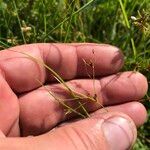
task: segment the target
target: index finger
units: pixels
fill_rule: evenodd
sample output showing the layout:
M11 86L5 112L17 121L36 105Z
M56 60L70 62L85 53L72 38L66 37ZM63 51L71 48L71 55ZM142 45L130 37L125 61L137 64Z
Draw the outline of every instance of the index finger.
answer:
M20 53L20 51L30 55L40 61L41 61L47 65L60 75L63 79L67 80L72 79L76 77L83 76L88 76L84 60L87 62L91 62L94 58L94 68L96 76L103 76L115 73L122 67L123 63L123 56L120 50L116 47L104 44L73 44L75 45L69 44L51 44L42 43L38 44L34 44L18 46L11 48L7 50L0 51L0 68L4 74L5 78L9 84L11 88L17 92L23 92L31 90L39 87L39 83L35 80L33 80L34 78L39 80L43 83L47 81L53 81L51 74L47 71L45 67L41 65ZM12 52L17 51L19 52Z

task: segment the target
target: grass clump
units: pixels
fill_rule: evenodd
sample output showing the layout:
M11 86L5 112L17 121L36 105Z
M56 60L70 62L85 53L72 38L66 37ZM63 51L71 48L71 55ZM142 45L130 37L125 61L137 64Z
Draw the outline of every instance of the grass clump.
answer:
M125 65L124 70L134 70L139 71L146 75L150 82L150 16L150 0L115 0L117 1L109 0L48 0L14 0L10 1L6 0L0 0L0 49L4 49L13 46L26 43L47 42L87 42L106 43L114 45L120 47L125 55ZM139 129L138 139L136 144L134 148L135 150L140 149L146 150L150 147L149 134L150 121L148 120L146 124ZM146 107L148 111L148 116L150 116L149 91L143 103ZM90 65L85 62L86 66Z

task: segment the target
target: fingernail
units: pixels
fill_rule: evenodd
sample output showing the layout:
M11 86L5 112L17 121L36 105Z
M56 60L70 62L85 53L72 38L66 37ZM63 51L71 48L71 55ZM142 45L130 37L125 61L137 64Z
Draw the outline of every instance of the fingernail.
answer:
M136 135L135 128L134 124L130 121L122 117L113 117L104 121L103 125L102 126L104 133L104 135L106 139L111 150L123 150L130 149L130 147L134 144Z

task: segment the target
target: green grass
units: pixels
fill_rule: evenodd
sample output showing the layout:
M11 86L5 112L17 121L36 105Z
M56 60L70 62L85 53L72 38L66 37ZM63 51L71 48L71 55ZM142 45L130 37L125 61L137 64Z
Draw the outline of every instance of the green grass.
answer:
M0 0L0 49L2 49L13 46L26 43L47 42L87 42L106 43L111 44L117 46L122 49L126 59L125 64L124 70L137 70L141 72L147 76L148 80L150 80L150 11L150 0L79 0L10 0ZM148 120L146 124L139 129L138 139L134 147L134 150L147 150L150 145L150 139L147 138L150 136L150 120ZM143 102L147 109L150 117L150 108L149 97L147 96ZM130 16L135 16L137 20L132 20Z

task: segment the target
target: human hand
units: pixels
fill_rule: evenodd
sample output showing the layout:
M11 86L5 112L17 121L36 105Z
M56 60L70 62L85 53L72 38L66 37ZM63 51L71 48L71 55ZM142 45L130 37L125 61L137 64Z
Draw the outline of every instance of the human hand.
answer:
M84 94L92 94L93 90L93 81L90 79L83 79L88 78L83 61L83 59L89 60L93 59L92 52L94 49L95 69L95 73L98 78L95 82L95 87L98 101L104 105L108 112L104 112L104 110L99 108L94 103L90 103L90 105L86 106L88 111L96 111L92 113L90 118L76 121L72 120L72 116L67 117L64 112L63 108L53 99L43 87L39 87L39 83L35 79L39 80L48 88L65 101L69 96L59 83L55 84L52 76L46 70L43 66L33 61L20 53L5 50L0 52L0 124L0 128L2 132L0 134L0 149L7 150L17 150L32 149L41 150L54 149L71 150L78 149L83 150L90 149L94 150L103 149L111 149L120 150L127 149L132 146L136 138L136 125L137 127L143 124L146 119L146 111L143 105L137 101L141 99L145 94L147 90L147 82L144 76L139 73L131 72L117 73L123 65L123 56L118 48L107 45L93 44L33 44L29 45L26 45L14 47L9 50L21 51L29 54L45 63L61 75L64 79L69 80L67 84L77 91ZM27 136L29 135L35 135L24 138L19 138L19 136ZM65 124L60 124L62 122Z

